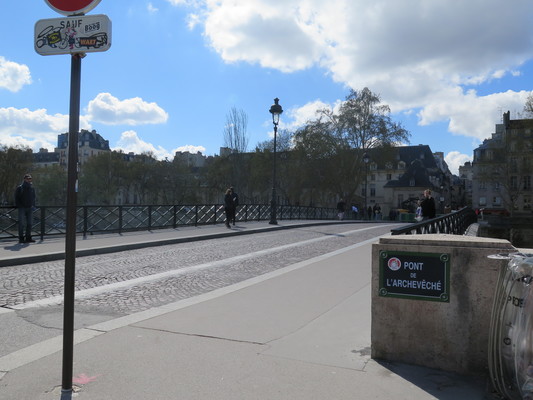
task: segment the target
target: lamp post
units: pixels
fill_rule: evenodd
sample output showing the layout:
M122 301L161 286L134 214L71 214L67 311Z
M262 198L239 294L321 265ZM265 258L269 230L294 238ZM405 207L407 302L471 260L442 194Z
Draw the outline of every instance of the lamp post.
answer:
M269 224L277 225L276 212L277 205L276 202L276 156L277 134L277 129L279 121L280 116L283 111L281 105L279 105L279 99L275 98L274 103L270 108L269 112L272 114L272 118L274 127L274 148L273 157L272 188L271 211L271 218Z
M363 160L365 164L365 202L364 215L368 214L367 213L367 198L368 192L367 194L368 172L367 168L368 170L369 157L367 153L365 152L363 155ZM368 219L370 219L370 215L367 215Z

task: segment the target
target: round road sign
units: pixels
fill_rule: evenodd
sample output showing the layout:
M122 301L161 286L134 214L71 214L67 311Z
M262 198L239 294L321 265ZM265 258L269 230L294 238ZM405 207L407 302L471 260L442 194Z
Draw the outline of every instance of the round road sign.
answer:
M84 14L90 11L96 7L101 0L45 0L46 3L53 9L59 13L68 16L78 14Z

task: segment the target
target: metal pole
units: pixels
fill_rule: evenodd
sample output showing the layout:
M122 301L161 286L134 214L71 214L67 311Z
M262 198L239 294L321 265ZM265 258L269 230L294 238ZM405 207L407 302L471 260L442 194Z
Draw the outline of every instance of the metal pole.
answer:
M276 212L277 205L276 202L276 157L277 135L277 125L275 122L274 127L274 144L273 175L272 181L273 181L272 193L271 208L271 218L269 224L277 225Z
M365 207L363 215L367 215L367 199L368 193L367 194L368 187L367 186L368 180L368 176L367 165L365 162ZM366 219L370 219L370 215L369 217L368 215Z
M78 154L78 141L80 106L81 61L83 54L74 54L71 58L71 78L68 147L68 169L67 192L66 237L64 299L63 342L63 359L61 400L70 400L72 396L73 358L74 328L75 271L76 243L76 218L77 196L76 190Z

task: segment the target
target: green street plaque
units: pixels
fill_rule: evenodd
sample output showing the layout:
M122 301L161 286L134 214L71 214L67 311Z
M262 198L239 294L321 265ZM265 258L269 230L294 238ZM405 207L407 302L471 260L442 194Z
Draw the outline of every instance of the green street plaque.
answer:
M379 296L386 297L392 297L442 302L449 302L450 294L450 255L445 253L427 253L392 251L380 251L379 290Z

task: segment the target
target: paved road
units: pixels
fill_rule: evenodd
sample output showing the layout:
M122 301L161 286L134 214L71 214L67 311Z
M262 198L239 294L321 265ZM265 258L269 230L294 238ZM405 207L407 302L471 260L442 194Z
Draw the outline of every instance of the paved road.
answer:
M139 312L211 291L263 274L388 233L390 225L359 224L328 225L302 228L154 247L115 253L77 258L76 264L76 329ZM64 261L52 261L35 264L0 268L0 324L10 327L0 331L0 357L35 343L61 334L62 324L62 313Z

